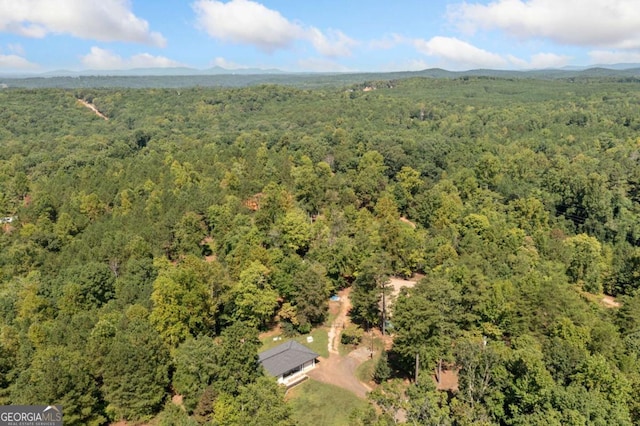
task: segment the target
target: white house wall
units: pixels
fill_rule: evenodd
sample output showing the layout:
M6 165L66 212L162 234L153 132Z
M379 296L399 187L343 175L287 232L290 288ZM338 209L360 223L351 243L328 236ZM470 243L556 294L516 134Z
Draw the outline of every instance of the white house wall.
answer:
M314 368L315 366L315 360L312 360L308 362L304 364L303 363L302 370L304 372L306 372Z
M286 385L291 379L296 378L305 373L311 370L315 367L315 359L305 363L301 366L298 367L298 371L295 373L286 377L286 378L282 375L278 376L277 379L278 384L282 384Z

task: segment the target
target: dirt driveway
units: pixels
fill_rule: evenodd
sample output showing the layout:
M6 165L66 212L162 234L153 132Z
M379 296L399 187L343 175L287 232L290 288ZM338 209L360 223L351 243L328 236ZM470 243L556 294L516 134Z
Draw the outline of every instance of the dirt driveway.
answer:
M340 303L340 310L328 333L328 340L329 358L320 357L316 368L309 372L308 376L318 381L335 385L350 391L361 398L365 398L367 393L373 389L358 380L355 374L356 368L370 357L370 351L366 348L360 348L353 351L347 356L340 355L338 349L340 342L340 333L343 327L348 326L348 313L351 306L349 296L351 288L347 288L339 293L340 301L331 303Z

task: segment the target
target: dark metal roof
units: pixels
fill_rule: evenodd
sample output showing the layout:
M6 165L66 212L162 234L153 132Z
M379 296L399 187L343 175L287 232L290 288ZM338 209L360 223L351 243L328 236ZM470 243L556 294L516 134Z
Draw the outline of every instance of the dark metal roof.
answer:
M320 356L310 349L300 344L295 341L291 340L259 354L259 361L270 375L277 377L306 363Z

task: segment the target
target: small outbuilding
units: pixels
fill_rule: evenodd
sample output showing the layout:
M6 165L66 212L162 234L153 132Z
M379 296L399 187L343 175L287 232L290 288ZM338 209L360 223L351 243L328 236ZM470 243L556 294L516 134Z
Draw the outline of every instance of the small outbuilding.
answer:
M295 341L291 340L259 354L259 362L269 374L277 378L279 384L283 384L287 386L291 386L305 379L306 379L306 372L314 368L319 355L312 350L300 344Z

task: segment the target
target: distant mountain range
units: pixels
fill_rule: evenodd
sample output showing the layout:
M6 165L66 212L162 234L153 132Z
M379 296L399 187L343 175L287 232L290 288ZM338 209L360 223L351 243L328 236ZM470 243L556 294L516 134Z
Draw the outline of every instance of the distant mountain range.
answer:
M64 70L52 71L39 75L44 77L61 76L166 76L218 75L223 74L241 75L262 74L282 74L287 72L276 69L243 68L239 69L228 69L218 66L206 69L199 69L184 67L150 68L141 68L121 70L94 70L72 71Z
M200 69L185 67L147 68L140 68L116 70L83 70L79 71L63 70L48 71L43 73L0 73L0 77L22 78L37 77L67 77L90 76L184 76L207 75L219 75L223 74L234 75L277 74L361 74L362 72L339 73L335 72L290 72L277 69L245 68L229 69L218 66L205 69ZM601 64L585 66L568 66L560 68L556 68L521 70L483 70L451 71L439 69L430 69L457 74L474 74L478 72L521 73L532 73L555 71L583 71L591 69L627 70L640 68L640 63L620 63L616 64ZM426 72L431 70L424 70L416 72Z
M219 75L223 74L238 75L273 74L285 74L285 71L274 69L245 68L237 69L227 69L219 66L215 66L207 69L198 69L186 67L143 68L115 70L83 70L79 71L65 70L56 70L39 73L2 73L0 70L0 78L7 77L13 78L64 77L97 76L185 76L208 75Z
M624 70L635 69L640 68L640 63L620 63L616 64L599 64L587 66L568 66L561 68L562 70L579 71L590 69L598 68L614 70Z
M129 87L133 88L156 87L175 88L201 86L206 87L235 87L262 84L280 84L304 87L336 86L360 83L364 81L389 80L416 77L443 78L480 77L558 79L567 78L640 78L640 64L613 64L579 67L574 66L557 69L543 69L520 71L508 70L480 69L465 71L450 71L436 68L418 71L355 73L300 73L288 72L276 69L264 69L250 68L233 70L217 67L202 70L184 67L168 68L151 68L124 70L94 70L76 71L60 70L37 74L24 74L0 75L0 89L12 87L34 88L47 87L73 88L108 87Z

